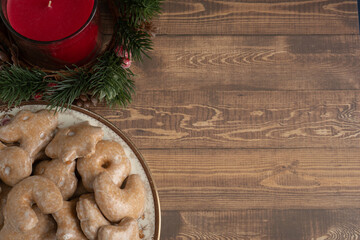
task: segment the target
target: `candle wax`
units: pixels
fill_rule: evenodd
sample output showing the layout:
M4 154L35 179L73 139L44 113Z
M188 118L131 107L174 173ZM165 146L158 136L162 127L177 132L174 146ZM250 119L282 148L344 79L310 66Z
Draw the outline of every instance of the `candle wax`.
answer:
M8 0L7 7L7 13L9 22L13 29L24 37L41 42L50 41L56 41L66 38L75 33L86 23L91 15L94 5L94 0L51 0L51 2L48 0ZM52 56L67 64L75 64L86 58L95 51L98 32L98 26L92 22L80 32L70 38L50 44L47 49Z
M90 16L94 5L94 0L51 0L51 7L49 7L49 0L8 0L7 7L8 20L15 31L30 39L40 41L50 41L59 40L69 36L81 28L86 22Z

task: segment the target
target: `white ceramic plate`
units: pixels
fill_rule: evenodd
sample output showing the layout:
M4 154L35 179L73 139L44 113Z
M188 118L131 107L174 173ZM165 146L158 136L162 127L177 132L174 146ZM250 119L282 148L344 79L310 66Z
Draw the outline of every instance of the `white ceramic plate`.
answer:
M160 208L158 194L149 169L142 156L131 141L117 128L111 123L99 115L87 110L73 106L71 110L68 110L59 114L59 127L61 128L69 126L80 122L87 121L92 125L101 127L104 132L104 140L114 140L120 143L123 147L128 158L130 159L132 167L131 174L139 174L145 184L147 194L147 198L145 210L144 219L139 219L139 227L142 229L144 236L143 240L160 240ZM5 113L14 115L19 111L23 109L34 111L37 111L46 108L46 105L40 104L25 104L21 106L13 109Z

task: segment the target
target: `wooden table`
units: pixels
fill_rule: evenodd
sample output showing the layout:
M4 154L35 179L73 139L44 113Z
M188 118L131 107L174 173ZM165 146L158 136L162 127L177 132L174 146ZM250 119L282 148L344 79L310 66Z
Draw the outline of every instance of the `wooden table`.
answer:
M162 209L162 239L246 239L250 240L275 239L318 239L355 239L360 235L360 42L356 0L251 0L238 1L234 0L170 0L165 2L163 15L155 22L159 28L151 58L135 66L137 93L132 104L126 110L110 110L95 106L94 111L106 117L128 134L142 152L152 171L159 191Z

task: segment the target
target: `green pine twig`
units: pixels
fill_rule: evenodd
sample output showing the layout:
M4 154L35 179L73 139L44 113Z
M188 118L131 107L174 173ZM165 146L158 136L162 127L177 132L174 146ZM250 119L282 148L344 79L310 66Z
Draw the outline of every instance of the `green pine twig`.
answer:
M98 63L93 67L94 73L89 80L91 84L91 90L94 96L98 97L101 100L105 100L106 103L111 106L118 105L124 107L131 102L131 96L135 91L135 87L134 82L131 78L135 75L128 69L124 69L121 65L122 65L122 58L117 57L114 52L108 52L98 59Z
M143 30L139 30L130 25L129 22L125 21L119 18L117 24L118 33L117 31L118 38L117 39L118 45L121 45L125 51L130 52L133 60L138 61L142 61L142 56L144 55L148 57L148 52L153 49L152 42L150 34Z
M136 28L137 28L143 23L159 15L162 11L161 7L163 0L124 0L122 1L116 1L117 4L122 18L129 22L129 24Z
M57 73L62 77L61 81L56 81L55 79L51 78L46 79L46 87L44 97L44 99L50 102L49 108L62 111L65 107L65 109L69 108L74 101L83 93L85 93L90 89L89 82L90 76L91 76L87 70L88 69L78 68L73 69L67 68L68 74Z
M13 65L6 64L1 66L0 75L0 100L3 102L7 102L9 106L15 105L19 105L23 101L28 101L37 94L45 89L45 85L43 79L46 75L46 73L40 70L33 69L29 69Z

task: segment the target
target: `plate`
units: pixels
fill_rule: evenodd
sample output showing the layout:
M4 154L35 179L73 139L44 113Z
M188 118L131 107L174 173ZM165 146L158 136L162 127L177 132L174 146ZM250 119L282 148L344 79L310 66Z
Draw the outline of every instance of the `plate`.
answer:
M110 122L104 118L97 114L88 110L74 106L71 107L73 108L59 114L59 128L67 127L80 122L87 121L92 125L101 127L104 132L104 140L113 140L119 142L123 147L127 156L131 162L132 169L130 174L139 174L145 184L146 192L146 204L144 217L139 219L139 227L142 231L144 235L143 240L160 240L160 225L161 219L159 199L155 184L151 175L151 173L144 159L135 146L125 134ZM46 104L28 103L12 109L6 112L6 114L11 114L15 115L19 110L29 110L34 112L46 108Z

